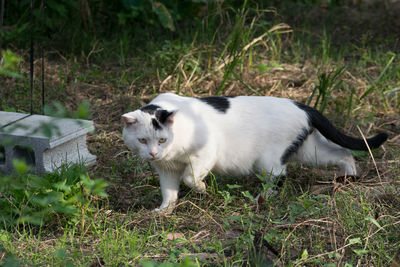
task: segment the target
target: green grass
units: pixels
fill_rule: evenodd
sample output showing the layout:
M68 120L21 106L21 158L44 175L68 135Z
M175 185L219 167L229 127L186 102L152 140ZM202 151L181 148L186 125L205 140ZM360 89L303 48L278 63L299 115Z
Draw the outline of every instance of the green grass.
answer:
M78 116L83 100L89 101L97 131L88 136L88 147L98 158L98 165L88 171L91 178L104 178L109 182L107 199L93 199L93 209L71 217L58 213L51 213L54 219L41 225L22 224L0 229L0 263L29 266L154 266L164 261L164 266L342 266L389 266L400 249L400 191L399 139L400 103L400 55L392 36L386 35L373 39L361 29L357 33L344 22L338 32L333 30L336 17L344 17L334 9L318 9L325 22L315 23L301 4L295 8L289 4L278 5L279 16L249 2L237 9L224 6L210 10L200 24L176 25L177 31L157 35L138 46L132 33L127 30L121 37L84 39L80 45L75 38L70 45L89 48L73 53L67 49L46 54L47 101L60 101L67 109L79 111L68 115ZM211 174L207 179L207 194L199 195L182 184L178 206L171 216L159 216L151 213L161 202L158 178L148 164L127 150L122 141L120 115L137 108L151 100L157 93L171 91L190 96L223 95L269 95L287 97L317 107L346 133L359 136L358 126L366 136L381 131L389 132L389 140L383 148L367 153L353 152L361 172L358 178L339 178L336 168L319 169L298 165L290 166L287 179L274 197L261 204L251 201L263 188L260 176L230 177ZM29 81L23 79L1 77L6 87L0 91L1 109L27 110ZM34 110L40 111L40 89L37 85L34 97ZM26 56L20 70L25 76L28 72ZM363 10L362 6L353 8L357 11ZM278 23L289 23L290 27Z

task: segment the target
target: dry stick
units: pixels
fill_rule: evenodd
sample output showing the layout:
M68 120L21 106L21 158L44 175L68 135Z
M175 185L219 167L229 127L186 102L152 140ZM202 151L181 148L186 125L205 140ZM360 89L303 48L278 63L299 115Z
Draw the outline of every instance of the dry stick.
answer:
M225 231L221 225L221 224L218 223L209 213L192 202L188 200L185 201L176 205L175 208L176 208L181 205L188 203L192 205L207 215L207 217L208 217L217 225L218 225L221 230L221 231L225 233Z
M323 253L313 256L301 261L294 266L298 266L305 262L306 262L313 259L325 256L330 254L335 253L348 247L352 245L353 245L353 243L349 243L333 251ZM397 221L397 222L385 225L380 228L373 233L368 235L367 237L363 238L363 240L369 239L379 232L385 228L389 226L394 226L398 224L400 224L400 221Z
M305 225L309 224L313 222L333 223L335 223L330 220L330 218L326 217L328 218L316 219L312 219L301 222L297 224L287 225L285 226L290 226L294 225L294 227L293 229L288 235L282 243L285 244L290 237L299 226ZM283 246L282 244L281 253L280 251L280 256L283 257L284 253L284 245ZM315 226L317 225L312 225ZM278 226L280 226L279 224Z
M368 232L368 236L367 236L365 244L363 249L366 250L367 246L369 242L369 236L372 230L373 226L374 225L371 225ZM358 259L356 267L360 266L361 262L362 256Z
M336 225L335 220L332 224L332 232L334 243L334 249L337 250L337 246L336 229ZM338 220L340 219L340 218L338 210L336 203L336 200L333 196L331 200L336 212Z
M358 129L367 147L370 155L374 164L376 170L380 183L382 183L381 177L379 171L377 167L377 165L371 150L365 137L358 125L357 124L357 129Z
M344 248L340 249L342 250L341 252L341 256L339 260L336 265L337 266L342 266L341 263L344 258L345 250ZM348 243L346 242L354 235L350 235L346 237L343 243L344 244Z
M162 81L160 85L159 89L160 93L163 87L168 81L169 80L172 78L172 75L167 76L163 81Z
M86 64L88 69L90 64L89 60L90 56L95 53L99 52L103 50L103 48L101 48L97 50L96 51L96 47L99 41L97 40L96 39L95 43L94 43L92 48L88 55L86 57Z
M183 89L187 88L193 77L195 73L195 71L196 71L199 64L196 60L196 64L195 67L194 67L192 72L189 78L189 80L188 78L183 88L185 88Z

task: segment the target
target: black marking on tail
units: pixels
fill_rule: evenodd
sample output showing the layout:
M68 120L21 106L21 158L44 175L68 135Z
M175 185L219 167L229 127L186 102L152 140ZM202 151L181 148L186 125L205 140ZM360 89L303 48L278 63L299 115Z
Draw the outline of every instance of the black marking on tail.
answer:
M307 138L313 131L312 127L311 129L303 128L301 132L295 139L291 144L285 151L282 155L281 157L281 161L282 165L287 163L291 155L295 154Z
M367 151L368 149L363 139L351 137L346 135L335 128L329 120L318 111L313 108L297 102L294 102L295 105L307 113L310 124L320 132L324 137L333 142L343 147L354 150L360 150ZM388 135L382 132L371 138L366 139L368 146L372 149L377 148L388 139Z
M208 104L218 111L224 113L226 113L230 106L230 103L228 97L222 96L213 96L209 97L197 98L201 101Z

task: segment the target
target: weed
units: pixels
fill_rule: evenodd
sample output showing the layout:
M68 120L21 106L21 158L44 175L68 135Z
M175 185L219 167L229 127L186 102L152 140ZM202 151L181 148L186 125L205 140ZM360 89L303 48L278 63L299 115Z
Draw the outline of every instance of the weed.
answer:
M390 8L383 10L377 5L372 9L359 4L348 5L346 1L282 1L271 8L261 1L234 2L230 1L197 1L181 3L176 1L117 1L111 2L82 0L77 5L47 0L46 23L35 12L35 29L28 22L29 15L28 2L9 2L1 34L3 47L12 49L9 62L14 62L11 69L23 77L1 76L0 104L2 110L26 111L29 102L25 44L31 30L39 44L44 47L46 60L45 73L48 99L56 101L45 109L46 113L76 117L90 117L87 104L78 105L87 99L90 104L97 131L88 136L88 148L98 156L98 165L87 171L73 165L60 172L39 177L25 173L27 164L19 165L20 174L0 177L2 197L1 215L6 212L10 223L3 223L0 233L0 265L16 262L22 265L67 266L113 265L140 266L262 266L388 266L396 261L400 243L398 236L400 203L398 185L400 179L398 129L400 96L399 91L398 37L395 18L390 18ZM269 174L233 177L210 174L206 195L200 195L183 186L177 209L170 216L157 216L149 212L162 200L157 175L148 164L126 149L121 138L120 115L139 107L165 90L195 97L214 94L283 96L312 105L344 127L349 134L358 135L356 125L367 132L386 131L390 137L384 148L373 152L380 180L368 153L354 152L360 171L360 177L338 177L334 168L316 169L300 165L288 167L288 177L280 188L271 187ZM275 193L263 203L254 202L255 195L274 189ZM106 178L108 199L100 202L105 183L90 178ZM36 99L38 88L34 88L34 110L39 110ZM39 1L35 1L36 11L40 11ZM79 112L66 111L66 107L73 108ZM51 134L54 129L41 127Z
M342 84L342 80L337 81L338 77L343 71L345 67L342 67L328 73L321 73L318 77L319 84L314 87L312 93L308 99L307 105L310 105L316 93L318 93L315 100L314 107L323 113L325 109L327 102L331 96L332 93L339 88Z
M80 217L82 229L84 228L85 213L92 210L92 199L94 196L105 197L104 189L107 184L102 180L91 180L84 172L83 168L79 165L68 167L62 166L58 173L49 174L42 178L38 176L26 173L30 168L23 162L15 160L13 165L18 174L9 176L3 176L1 180L1 189L2 200L0 204L2 208L0 214L3 227L9 227L16 224L24 224L29 223L41 225L54 218L54 214L70 216Z

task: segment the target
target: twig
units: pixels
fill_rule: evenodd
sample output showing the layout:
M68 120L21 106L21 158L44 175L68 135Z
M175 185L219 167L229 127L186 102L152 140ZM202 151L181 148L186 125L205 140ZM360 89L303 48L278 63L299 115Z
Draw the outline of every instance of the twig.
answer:
M366 145L373 162L379 179L380 183L382 183L381 177L379 171L377 167L377 165L371 150L365 137L358 125L357 124L357 129L358 129Z
M335 223L331 221L330 222L330 218L322 218L320 219L312 219L304 221L300 223L289 225L291 224L284 225L286 226L294 226L293 230L290 232L283 242L283 244L285 244L290 237L299 226L306 225L315 222L331 223ZM284 245L282 245L281 251L280 254L282 258L284 254ZM279 225L279 227L282 227L283 225ZM314 224L313 226L315 226Z
M93 45L93 47L89 53L86 58L86 64L88 69L90 64L89 61L89 59L92 54L99 52L103 50L103 48L101 48L97 50L96 51L96 47L99 41L97 39Z
M175 206L175 208L176 208L181 205L188 203L190 204L201 211L206 214L206 216L210 218L221 230L224 234L225 232L225 231L222 226L222 225L217 222L209 213L192 202L188 200L185 201L180 203Z
M365 251L369 242L369 236L372 230L373 225L371 225L368 232L368 237L367 235L366 241L364 245L364 248L363 248ZM362 257L360 257L357 262L357 263L356 267L359 267L360 266Z
M127 150L123 151L122 151L118 153L113 157L116 158L122 155L131 153L131 151Z
M332 251L319 254L308 258L297 263L295 266L297 266L301 265L310 260L321 257L326 256L330 254L335 253L348 247L352 245L353 245L353 243L349 243L339 248ZM389 226L393 226L399 224L400 224L400 221L397 221L397 222L385 225L380 228L371 234L370 234L366 237L362 239L365 240L369 239L379 232L385 228Z

